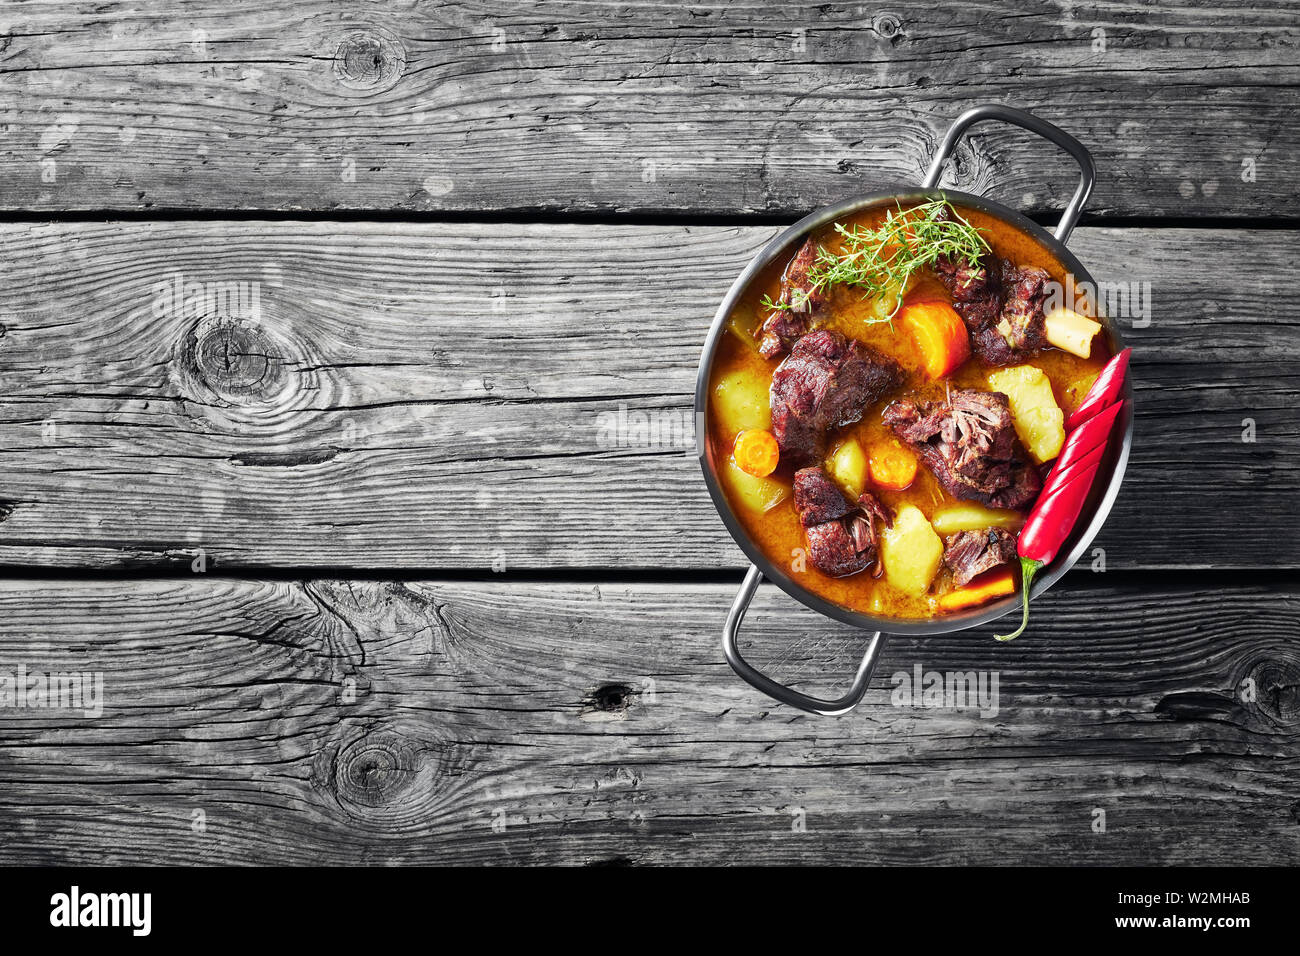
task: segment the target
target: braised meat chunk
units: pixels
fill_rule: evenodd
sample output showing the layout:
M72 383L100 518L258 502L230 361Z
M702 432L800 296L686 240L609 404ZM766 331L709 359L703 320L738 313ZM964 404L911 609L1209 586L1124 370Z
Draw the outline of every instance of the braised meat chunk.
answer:
M877 520L888 523L888 515L882 505L868 492L861 495L855 507L820 467L809 467L796 472L794 480L794 501L809 544L809 558L815 567L830 576L844 577L878 565L879 559Z
M793 494L795 507L802 525L806 528L842 518L854 511L854 506L820 467L808 467L796 472L793 481Z
M795 341L809 330L812 321L824 308L826 297L825 292L814 288L809 272L816 260L816 247L810 238L803 245L789 263L782 278L777 304L782 307L772 311L763 323L759 351L765 358L776 358L789 350Z
M953 305L967 327L975 352L990 364L1002 366L1022 363L1046 346L1046 329L1043 305L1048 293L1046 285L1050 277L1046 271L1032 266L1015 266L1008 260L986 255L976 263L960 260L941 259L935 264L936 273L953 298Z
M1002 262L990 253L981 258L978 262L940 258L935 262L935 272L952 297L954 310L958 313L972 335L978 330L996 322L1002 309Z
M963 531L946 538L943 562L952 574L954 584L960 588L982 573L1013 560L1016 555L1016 537L1000 527L980 530Z
M898 400L885 409L881 419L917 453L947 492L958 498L977 501L993 508L1025 509L1036 498L1043 482L1016 434L1007 398L1003 393L954 388L946 400L921 404L910 400Z
M761 327L761 337L758 348L760 354L766 359L774 359L786 353L794 341L807 332L811 318L808 314L786 309L772 310Z
M1002 261L1003 304L997 321L986 325L973 335L974 348L989 364L1000 365L1020 364L1042 349L1047 343L1044 310L1049 275L1044 270L1030 266L1014 266L1007 260Z
M843 577L862 572L874 562L875 554L860 554L855 551L852 537L841 521L835 521L812 526L805 529L809 547L809 558L815 567L831 577Z
M778 443L782 460L800 464L816 460L823 451L828 431L860 420L868 407L903 382L903 373L897 363L871 348L831 330L818 330L802 336L773 374L771 392L772 431Z

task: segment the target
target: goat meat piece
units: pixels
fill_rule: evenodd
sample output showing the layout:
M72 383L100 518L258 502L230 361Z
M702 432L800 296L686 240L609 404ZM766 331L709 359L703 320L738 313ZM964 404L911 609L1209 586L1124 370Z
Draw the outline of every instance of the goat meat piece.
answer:
M1047 295L1048 272L1033 266L1015 266L1010 261L987 254L978 261L941 259L934 264L936 273L951 295L954 307L966 325L975 352L988 363L1001 366L1021 363L1047 345L1043 305Z
M885 409L881 419L919 455L944 489L957 498L977 501L991 507L1019 509L1027 507L1037 496L1043 483L1015 432L1007 398L1003 393L954 389L946 400L922 404L909 400L898 400Z
M958 587L963 586L982 573L1014 559L1016 555L1016 538L1001 527L988 529L963 531L946 538L943 562L952 574L954 583Z
M878 533L876 519L884 525L892 524L892 515L871 493L863 493L858 499L858 513L850 516L848 526L856 548L861 553L869 552L878 556ZM875 562L879 568L879 561Z
M795 472L793 483L794 504L802 525L808 527L843 518L854 510L854 506L820 467L808 467Z
M875 520L888 521L887 512L869 493L860 496L857 508L853 507L819 468L802 469L796 476L796 503L809 545L809 557L814 566L826 574L835 577L844 577L879 565L878 535ZM828 520L816 521L810 519L829 514L837 516ZM805 490L802 504L799 491L801 482ZM810 492L816 497L809 499Z
M995 365L1009 365L1022 363L1046 346L1046 333L1044 303L1048 293L1046 287L1050 277L1044 270L1030 266L1015 266L1003 259L1002 272L1003 304L997 320L972 333L973 348L984 360Z
M903 371L892 359L833 330L818 330L802 336L773 374L771 391L772 429L778 443L782 459L795 464L806 463L821 457L828 431L860 420L867 408L903 382Z
M990 253L975 262L942 258L935 263L935 272L952 297L954 310L958 313L972 336L979 330L997 321L1003 303L1001 262Z
M806 533L809 546L809 557L814 566L831 577L843 577L858 573L874 564L874 555L858 552L850 533L841 521L832 521L806 528Z
M785 308L774 309L763 323L759 351L765 358L775 358L787 352L798 338L808 331L812 321L825 307L826 292L814 288L809 272L816 260L817 248L810 238L802 246L787 266L782 278L777 303Z
M762 325L762 336L759 343L758 351L764 358L775 359L786 353L794 341L807 332L810 316L787 309L778 309L772 311Z

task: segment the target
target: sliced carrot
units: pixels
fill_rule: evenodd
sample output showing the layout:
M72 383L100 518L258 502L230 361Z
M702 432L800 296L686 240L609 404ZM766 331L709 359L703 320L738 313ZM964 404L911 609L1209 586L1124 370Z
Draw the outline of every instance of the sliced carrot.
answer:
M915 479L918 465L916 455L897 441L886 440L872 444L868 453L869 472L873 484L882 489L901 491L909 487Z
M939 596L937 603L940 610L949 611L983 604L994 598L1014 594L1016 589L1015 575L1011 566L1005 566L985 573L967 585Z
M970 342L966 327L950 304L940 301L926 301L911 304L903 309L899 319L913 338L922 357L924 373L932 380L943 378L965 362L970 357Z
M773 473L779 461L779 448L776 440L772 434L765 430L742 430L736 437L733 449L733 456L738 467L743 471L756 477L763 477Z

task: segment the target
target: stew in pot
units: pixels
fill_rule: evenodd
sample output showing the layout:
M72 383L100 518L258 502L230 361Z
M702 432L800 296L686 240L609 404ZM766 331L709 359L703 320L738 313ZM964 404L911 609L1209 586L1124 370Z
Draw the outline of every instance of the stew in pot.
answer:
M835 603L879 617L930 619L1016 592L1016 538L1065 439L1065 421L1078 407L1110 355L1093 303L1046 247L1014 226L984 212L937 201L867 210L813 234L762 273L734 308L711 370L707 438L726 496L752 541L807 589Z

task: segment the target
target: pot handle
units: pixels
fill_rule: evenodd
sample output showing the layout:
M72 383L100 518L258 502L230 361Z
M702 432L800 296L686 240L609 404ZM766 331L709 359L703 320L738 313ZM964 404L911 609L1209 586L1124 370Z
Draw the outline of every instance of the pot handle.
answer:
M876 631L871 638L863 658L847 692L839 698L827 700L806 695L776 681L757 670L744 660L738 649L737 635L747 609L763 576L758 567L751 565L729 611L724 630L722 646L726 659L737 675L752 686L778 701L807 712L825 716L842 716L856 707L866 692L886 642L886 635Z
M1034 132L1059 146L1074 157L1081 170L1080 182L1055 229L1055 238L1064 244L1077 223L1094 184L1095 166L1089 151L1076 139L1056 126L1027 112L1007 106L991 104L973 108L960 115L948 130L935 153L922 185L926 189L936 188L943 170L957 142L966 130L975 123L987 120L999 120Z

